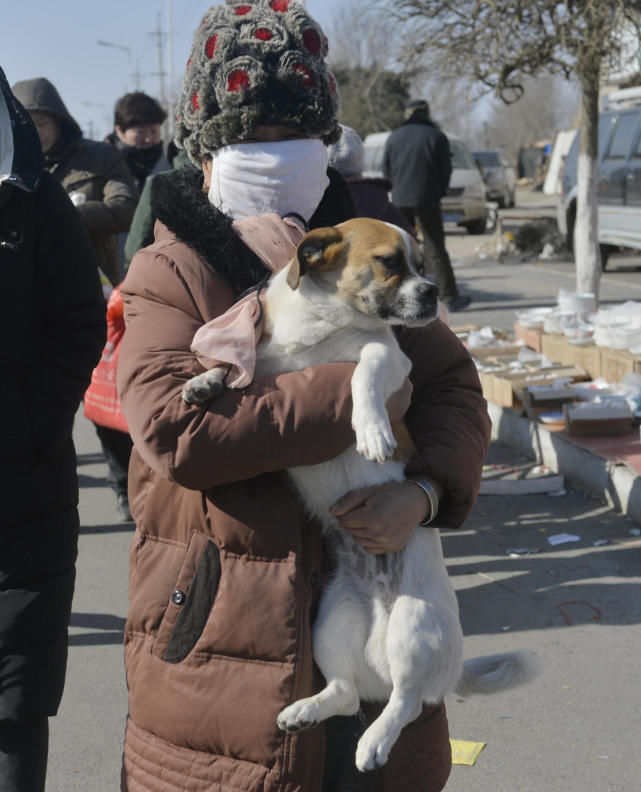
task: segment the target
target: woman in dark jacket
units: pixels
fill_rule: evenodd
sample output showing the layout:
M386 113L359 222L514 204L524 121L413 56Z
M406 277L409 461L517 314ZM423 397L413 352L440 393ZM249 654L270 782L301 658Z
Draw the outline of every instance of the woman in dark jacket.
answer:
M0 786L3 792L39 792L44 789L48 747L48 717L56 714L62 695L67 658L67 631L74 585L78 530L76 458L71 434L75 414L105 341L104 299L86 231L74 207L57 181L44 170L38 135L27 113L13 96L0 69L0 267L3 274L3 308L0 312L0 330L3 385L0 397L0 466L4 493L0 526Z

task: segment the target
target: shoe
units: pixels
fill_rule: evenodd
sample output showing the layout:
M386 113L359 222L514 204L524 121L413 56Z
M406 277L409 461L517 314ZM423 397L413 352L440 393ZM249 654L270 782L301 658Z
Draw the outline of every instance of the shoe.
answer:
M121 521L126 522L132 522L133 520L129 507L128 498L127 494L123 493L119 493L117 496L117 503L116 508Z
M455 312L463 310L469 306L472 300L471 297L467 296L460 295L451 299L445 303L447 309L451 312Z

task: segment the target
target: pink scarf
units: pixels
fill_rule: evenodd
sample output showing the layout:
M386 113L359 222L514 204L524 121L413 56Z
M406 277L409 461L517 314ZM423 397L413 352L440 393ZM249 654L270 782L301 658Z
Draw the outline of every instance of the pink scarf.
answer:
M262 315L257 292L252 292L218 317L202 326L194 336L191 349L199 358L204 367L208 369L223 364L231 366L226 385L232 388L246 387L253 379L256 360L256 346L261 337L263 329ZM277 272L285 267L291 260L306 231L294 217L281 218L278 214L273 213L259 216L240 218L233 222L233 228L242 240L262 261L271 272Z

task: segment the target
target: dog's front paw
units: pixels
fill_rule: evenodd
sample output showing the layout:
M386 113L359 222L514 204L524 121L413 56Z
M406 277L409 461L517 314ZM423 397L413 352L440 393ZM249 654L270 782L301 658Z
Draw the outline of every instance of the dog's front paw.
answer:
M185 402L192 404L203 404L219 396L224 391L224 384L225 370L218 368L213 368L198 375L190 379L184 386L182 390L182 397Z
M291 734L314 726L318 723L319 717L319 707L313 696L309 698L302 699L282 710L277 719L277 724L280 729Z
M353 425L356 435L356 443L357 451L369 460L381 463L392 456L397 444L388 420L381 420L376 417L361 419L353 419Z

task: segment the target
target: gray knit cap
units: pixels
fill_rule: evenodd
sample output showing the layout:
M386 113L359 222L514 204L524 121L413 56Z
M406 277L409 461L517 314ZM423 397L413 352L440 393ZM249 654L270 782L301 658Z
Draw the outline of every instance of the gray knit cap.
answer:
M352 128L345 125L341 125L342 131L342 136L338 142L328 147L329 160L329 164L336 168L344 177L361 177L364 164L364 146L363 141L359 134Z
M321 28L296 0L227 0L227 4L214 5L206 13L196 32L182 87L182 93L176 107L176 145L185 148L193 161L198 164L213 151L236 140L245 140L260 125L292 125L309 137L319 137L327 144L338 141L341 131L337 120L339 100L335 79L326 67L327 40Z

